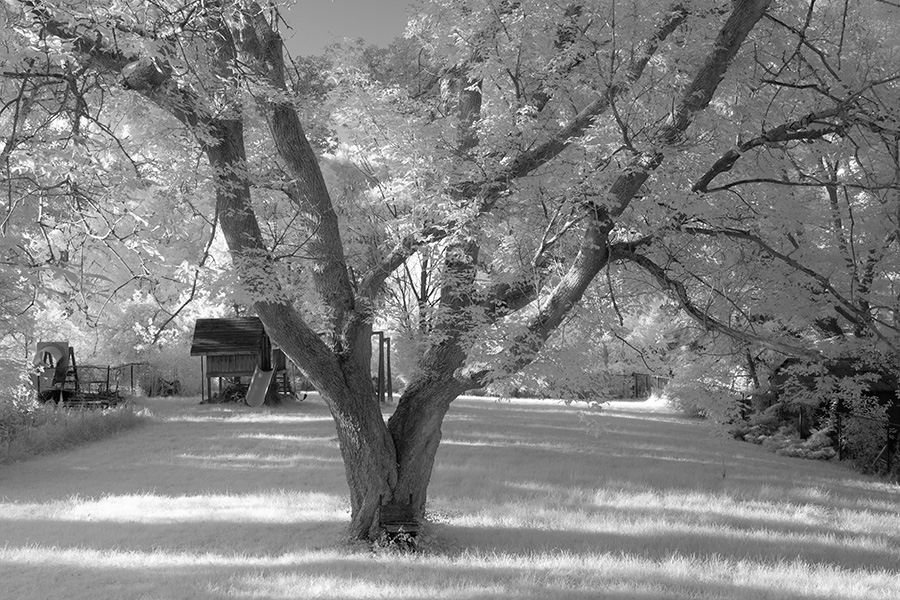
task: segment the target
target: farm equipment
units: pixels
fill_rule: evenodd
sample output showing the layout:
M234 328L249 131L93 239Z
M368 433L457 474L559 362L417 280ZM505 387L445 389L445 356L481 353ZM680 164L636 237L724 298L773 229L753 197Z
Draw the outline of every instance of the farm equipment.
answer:
M51 402L71 407L107 408L124 402L124 397L118 392L118 380L112 381L110 367L81 366L81 376L76 362L74 348L64 341L57 342L38 342L33 363L37 370L31 377L39 401L43 403Z

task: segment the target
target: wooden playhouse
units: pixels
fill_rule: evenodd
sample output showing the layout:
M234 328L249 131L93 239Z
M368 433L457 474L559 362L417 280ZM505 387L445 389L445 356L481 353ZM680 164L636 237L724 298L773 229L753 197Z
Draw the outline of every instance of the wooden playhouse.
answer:
M201 377L201 398L204 402L212 399L212 382L216 379L218 392L223 389L223 378L231 383L240 382L242 378L251 378L257 366L266 370L274 370L272 385L275 391L282 394L292 393L289 382L285 354L279 349L273 347L260 319L256 317L216 318L197 319L189 355L201 357Z

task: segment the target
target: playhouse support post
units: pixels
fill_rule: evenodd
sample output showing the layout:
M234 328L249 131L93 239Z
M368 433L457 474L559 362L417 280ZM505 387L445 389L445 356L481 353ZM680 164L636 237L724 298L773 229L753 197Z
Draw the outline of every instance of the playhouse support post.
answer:
M385 373L384 350L384 332L378 332L379 345L378 358L378 393L379 403L384 404L385 402L385 390L384 377Z
M206 402L205 393L205 389L209 387L204 385L205 375L204 356L200 355L201 378L200 382L201 386L201 403Z

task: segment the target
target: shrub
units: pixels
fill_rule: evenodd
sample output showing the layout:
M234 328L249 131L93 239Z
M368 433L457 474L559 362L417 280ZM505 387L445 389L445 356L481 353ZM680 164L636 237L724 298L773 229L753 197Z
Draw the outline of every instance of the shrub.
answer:
M852 460L858 470L865 472L875 472L897 477L900 473L900 461L895 458L892 462L893 473L884 473L887 461L882 462L877 459L887 459L882 453L888 441L888 430L886 408L880 405L873 399L864 398L854 408L853 415L846 415L842 416L841 440L844 456Z
M808 439L801 439L798 431L793 426L784 426L772 435L763 438L761 443L764 447L773 451L778 455L817 460L828 460L836 456L836 452L832 446L833 430L829 427L814 431Z
M686 355L682 358L665 390L665 397L671 406L686 416L707 418L720 425L732 423L739 418L744 407L743 398L745 392L744 385L736 375L737 371L731 362L726 360L719 360L709 356Z
M666 387L664 396L670 406L686 416L698 418L708 418L719 424L728 424L739 418L742 407L741 396L715 380L705 380L687 381L677 378Z
M0 450L9 438L10 439L29 425L31 419L30 415L39 408L34 392L21 386L11 388L7 388L4 395L0 397Z
M808 438L802 439L800 433L793 422L785 423L784 405L776 404L760 413L754 413L748 420L737 422L731 431L735 438L761 445L779 455L800 458L820 460L829 460L837 455L834 445L835 430L827 424L821 428L813 431Z
M760 412L753 413L745 420L737 421L733 426L730 431L735 438L758 444L762 444L764 440L771 436L785 425L785 419L783 413L783 405L776 404Z

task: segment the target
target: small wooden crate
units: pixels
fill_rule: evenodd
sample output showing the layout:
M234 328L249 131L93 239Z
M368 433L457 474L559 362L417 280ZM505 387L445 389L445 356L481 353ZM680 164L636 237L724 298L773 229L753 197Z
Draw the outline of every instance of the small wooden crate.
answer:
M397 503L381 504L381 497L380 502L379 524L385 532L390 543L401 541L414 544L414 540L419 530L420 526L413 507L411 494L408 503Z

